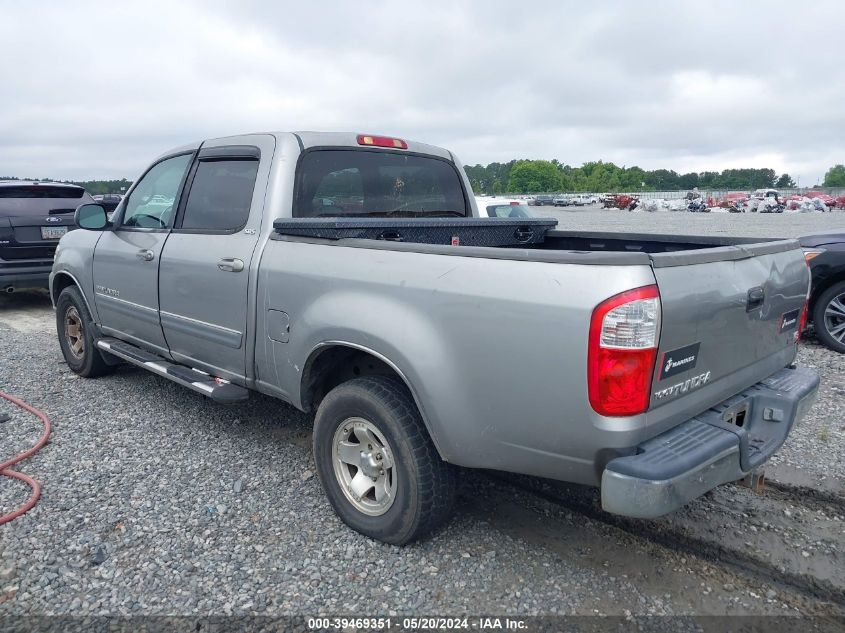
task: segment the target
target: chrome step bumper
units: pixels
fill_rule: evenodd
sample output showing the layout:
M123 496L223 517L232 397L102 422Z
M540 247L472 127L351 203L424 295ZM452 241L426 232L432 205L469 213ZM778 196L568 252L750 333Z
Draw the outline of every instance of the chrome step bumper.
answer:
M819 384L818 373L806 368L786 368L703 413L636 447L636 454L615 458L606 465L601 482L602 508L609 512L630 517L651 518L671 512L722 483L737 481L762 465L783 443L791 430L812 406Z

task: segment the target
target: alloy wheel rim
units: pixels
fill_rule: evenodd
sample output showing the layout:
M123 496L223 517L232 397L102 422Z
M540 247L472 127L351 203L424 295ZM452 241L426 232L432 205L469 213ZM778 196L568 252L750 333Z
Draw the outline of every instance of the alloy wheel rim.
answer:
M65 337L68 348L73 356L77 359L82 359L85 349L84 332L81 318L77 309L75 306L70 306L66 312L65 317Z
M834 339L840 343L845 343L845 292L834 297L828 304L825 309L824 316L824 325L826 330Z
M396 496L397 474L393 452L384 436L374 424L361 417L350 417L338 426L333 438L332 447L332 460L335 477L347 500L359 511L370 516L379 516L388 511L394 502Z

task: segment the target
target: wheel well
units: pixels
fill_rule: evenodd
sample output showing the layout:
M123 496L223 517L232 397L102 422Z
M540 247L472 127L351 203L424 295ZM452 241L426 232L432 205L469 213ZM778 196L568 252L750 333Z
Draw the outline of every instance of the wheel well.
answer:
M69 274L59 273L54 276L51 291L51 298L54 305L55 306L62 291L67 287L75 285L75 281Z
M361 376L372 375L381 375L394 376L405 383L401 375L385 361L365 351L341 345L336 345L316 351L306 364L303 379L301 400L304 411L314 411L327 393L340 384Z
M813 313L817 302L820 296L832 286L840 282L845 281L845 276L840 276L838 277L831 277L825 280L825 282L817 286L812 287L810 299L808 303L808 320L813 321Z

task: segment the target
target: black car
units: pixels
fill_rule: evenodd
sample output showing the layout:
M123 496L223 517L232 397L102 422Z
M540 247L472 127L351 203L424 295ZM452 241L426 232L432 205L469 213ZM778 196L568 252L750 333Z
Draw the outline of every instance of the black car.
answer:
M809 235L799 238L811 271L811 291L808 318L813 323L817 338L827 347L841 353L845 353L845 229Z
M57 183L14 181L0 181L0 291L9 292L24 288L47 287L55 250L60 238L69 230L74 230L74 212L79 205L93 202L91 196L82 188L74 185Z
M535 196L534 195L533 206L554 206L554 196L546 194L540 194Z

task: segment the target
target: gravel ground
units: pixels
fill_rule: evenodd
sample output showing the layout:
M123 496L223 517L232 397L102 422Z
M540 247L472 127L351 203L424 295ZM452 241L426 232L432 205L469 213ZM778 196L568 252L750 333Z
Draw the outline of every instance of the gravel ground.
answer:
M0 370L3 387L41 407L56 422L53 440L22 469L45 483L42 499L34 511L0 529L0 614L198 614L433 613L671 613L791 613L810 608L801 597L767 593L705 562L693 560L527 496L480 473L466 473L456 518L430 540L401 549L362 538L337 520L323 496L310 455L309 419L290 407L259 395L236 409L221 406L157 377L128 367L102 380L79 379L65 368L52 331L20 332L0 323L0 352L8 361ZM38 434L38 425L2 404L15 418L3 425L3 446L30 443ZM8 511L27 497L25 487L4 481L0 490L0 509Z
M35 510L0 529L0 614L199 614L463 614L763 614L842 613L844 600L796 589L777 573L814 574L839 591L845 510L831 501L805 505L800 498L759 497L742 488L725 486L664 521L614 525L480 472L464 472L456 518L425 542L399 548L371 541L347 529L333 514L316 480L310 449L310 419L290 407L260 395L237 407L223 407L158 377L128 367L100 380L79 379L65 367L53 330L53 315L45 295L24 294L0 298L0 387L43 409L56 423L51 443L20 468L44 483L42 498ZM824 378L816 407L779 453L773 468L779 479L843 496L845 360L810 341L801 344L800 362L818 368ZM676 231L666 222L682 214L635 214L601 211L562 211L565 221L592 229ZM684 550L654 536L674 530L704 544L722 541L727 549L745 549L771 571L771 578L719 563L719 554ZM0 410L14 417L0 426L3 457L31 444L41 431L36 421L1 401ZM775 229L764 216L711 216L694 216L688 232L717 232L723 221L735 221L737 233L770 235ZM822 229L844 215L775 216L792 235ZM0 513L25 501L27 488L0 477ZM583 491L567 496L568 502L595 492Z

